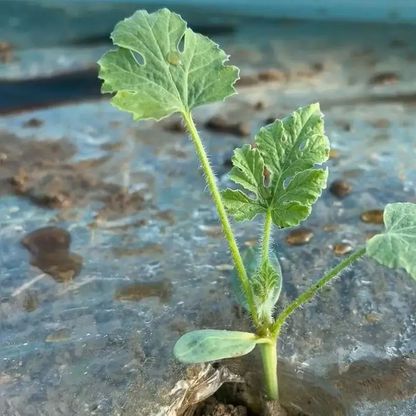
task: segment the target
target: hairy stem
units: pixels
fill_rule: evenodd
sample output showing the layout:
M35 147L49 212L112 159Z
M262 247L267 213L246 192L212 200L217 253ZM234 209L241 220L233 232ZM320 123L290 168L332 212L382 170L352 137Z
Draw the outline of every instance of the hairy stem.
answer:
M216 183L216 177L210 165L209 160L190 113L184 112L183 111L182 116L194 145L210 191L217 209L220 222L227 241L233 262L241 282L242 287L245 293L253 322L255 326L258 326L257 312L254 304L251 290L244 265L224 206L219 190Z
M262 240L261 255L261 261L262 263L268 260L270 243L271 223L272 225L271 217L271 213L269 208L266 212L265 217Z
M277 353L276 340L277 339L273 338L273 342L269 343L265 343L259 344L262 360L266 393L269 400L279 400L278 380L277 373Z
M273 325L272 329L272 333L277 336L280 330L282 325L289 315L297 308L304 303L310 300L316 293L320 289L333 278L335 277L344 269L349 265L364 255L366 251L365 247L357 250L338 264L338 265L326 273L315 283L306 290L296 299L285 308L280 314Z

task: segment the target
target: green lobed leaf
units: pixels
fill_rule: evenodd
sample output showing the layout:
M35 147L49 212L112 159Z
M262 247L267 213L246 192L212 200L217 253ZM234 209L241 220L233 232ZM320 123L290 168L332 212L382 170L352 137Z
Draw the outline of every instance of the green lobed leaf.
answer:
M237 221L250 220L254 218L257 215L264 212L264 207L256 200L254 200L241 191L237 190L226 189L221 191L221 195L225 206L226 206L227 212L234 217Z
M115 107L132 113L134 119L150 119L159 120L177 112L187 112L200 105L222 100L237 92L233 86L239 75L238 67L223 64L228 60L228 56L213 42L208 38L193 32L179 15L165 8L150 14L143 10L138 11L132 16L118 23L111 36L113 42L118 48L103 55L99 61L99 78L103 79L102 93L116 93L110 101ZM183 38L183 50L179 50L179 43ZM137 55L141 57L138 62Z
M386 206L384 212L384 222L386 229L385 233L376 235L369 240L366 245L366 253L383 265L392 268L403 268L416 280L416 204L410 203L393 203Z
M251 352L259 341L259 339L255 334L236 331L217 330L211 329L199 330L190 332L182 336L176 343L174 349L174 354L177 359L184 363L200 363L241 356Z
M260 256L258 252L253 246L242 252L242 257L252 292L254 302L256 306L256 310L261 321L270 322L274 308L280 296L282 285L282 273L280 264L274 253L270 253L268 262L260 263ZM246 298L236 271L234 270L232 276L232 288L235 296L239 303L249 312L249 309Z
M316 201L326 186L328 173L327 169L313 168L325 162L329 156L329 141L324 134L323 123L323 116L317 103L299 109L283 120L277 120L273 123L261 129L255 139L257 149L247 145L235 151L232 159L233 167L228 177L254 195L249 197L244 191L227 189L222 192L223 200L229 214L233 216L237 221L251 220L258 214L270 210L273 223L281 228L295 226L308 217L311 211L311 207ZM270 175L268 183L265 182L264 169L268 171Z

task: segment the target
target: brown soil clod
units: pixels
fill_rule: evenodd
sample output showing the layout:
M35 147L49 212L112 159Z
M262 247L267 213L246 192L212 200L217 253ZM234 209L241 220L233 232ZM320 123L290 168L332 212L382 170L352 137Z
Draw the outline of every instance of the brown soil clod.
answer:
M205 402L203 406L194 413L194 416L249 416L246 408L242 406L236 406L227 404L219 403L215 398L211 398Z
M370 78L369 83L372 85L384 85L393 84L398 82L399 78L398 74L395 72L390 72L386 71L388 72L382 72L375 74Z
M171 294L171 285L169 281L150 282L139 282L127 285L120 287L115 291L114 296L114 300L119 301L135 301L137 302L143 299L153 297L157 297L162 302L166 302L169 298Z
M84 207L91 203L97 202L103 205L97 210L103 218L114 215L128 215L142 209L146 206L146 201L140 192L129 193L121 185L104 181L108 173L107 164L113 157L112 153L108 156L80 161L73 161L72 158L76 152L75 146L66 140L37 140L21 139L11 134L0 133L0 155L3 155L1 164L0 177L0 195L12 194L28 199L38 206L53 209Z
M0 41L0 63L5 63L12 62L13 60L13 48L11 44L11 43L4 41Z
M244 137L250 135L250 127L246 123L240 122L236 123L228 120L223 116L218 115L213 117L206 122L205 127L212 131L226 133Z
M302 245L307 243L314 237L314 233L311 229L303 227L300 227L289 232L286 236L285 240L287 244L292 245Z
M329 188L329 190L331 193L339 198L343 198L348 195L351 191L352 187L350 183L344 180L338 179L332 182Z
M343 255L348 253L352 251L353 249L352 245L351 244L342 242L343 243L338 243L334 244L333 248L333 252L337 255Z
M268 69L258 72L258 79L261 81L267 82L274 81L283 81L287 80L287 74L282 71L272 68L268 68Z
M69 252L71 240L70 234L65 229L57 227L43 227L28 234L21 240L21 244L28 250L31 255L30 264L38 268L59 282L65 282L72 281L80 272L83 263L83 259L79 254Z
M382 209L371 209L373 210L368 210L362 213L360 217L361 221L366 223L379 224L384 224L384 210Z
M175 133L184 133L186 132L186 128L183 122L179 119L180 120L170 120L165 122L162 126L164 130Z
M35 118L33 117L24 122L22 126L26 128L33 128L39 127L43 125L43 120L39 119L40 118Z
M277 82L287 82L289 78L289 73L273 68L267 68L254 73L243 74L240 78L236 83L236 86L252 86L257 85L262 83Z

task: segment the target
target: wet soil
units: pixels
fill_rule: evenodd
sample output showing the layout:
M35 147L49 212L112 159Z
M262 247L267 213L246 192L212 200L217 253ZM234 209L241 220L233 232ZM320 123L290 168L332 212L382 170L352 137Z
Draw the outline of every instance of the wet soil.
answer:
M92 203L99 203L98 214L102 219L114 215L126 215L139 211L145 207L145 198L138 192L128 193L121 185L105 182L108 170L109 157L77 161L72 160L77 148L67 140L30 140L22 139L12 134L0 132L0 151L1 159L0 182L0 195L13 194L27 199L40 207L54 209L84 207Z
M21 244L28 250L31 255L30 264L38 268L59 282L69 282L80 273L84 259L78 254L69 251L71 239L70 235L65 229L57 227L44 227L28 234L21 240Z
M244 401L238 394L234 395L231 394L228 399L213 397L211 397L195 410L192 416L295 416L293 413L289 414L283 407L276 403L266 403L263 410L261 413L254 412L248 407L238 403L243 403ZM296 416L304 416L302 414L296 414Z
M194 407L186 416L320 416L324 415L339 416L353 416L352 407L361 400L377 403L386 400L400 400L413 397L416 393L416 387L414 380L416 373L416 359L415 354L390 359L376 360L360 360L348 365L335 364L330 367L324 379L319 378L305 370L297 370L294 375L292 366L285 362L279 362L279 368L280 396L283 406L265 402L257 387L262 383L258 358L251 355L251 361L246 356L235 362L230 361L227 365L234 372L238 374L244 373L245 384L239 383L226 383L211 397Z
M114 300L119 301L125 301L136 302L141 300L145 298L153 297L157 297L162 302L166 302L169 298L171 294L171 283L167 280L164 280L150 283L146 282L139 282L117 288L114 294Z

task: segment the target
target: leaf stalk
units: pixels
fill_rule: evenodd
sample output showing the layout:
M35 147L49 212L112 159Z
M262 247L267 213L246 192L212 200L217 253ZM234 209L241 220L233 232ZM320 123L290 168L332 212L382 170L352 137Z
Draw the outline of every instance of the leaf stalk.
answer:
M206 181L214 201L218 214L221 225L227 241L232 259L246 297L253 323L257 328L258 322L257 311L253 299L252 293L247 275L241 255L235 238L216 182L216 178L211 166L200 137L198 133L190 112L185 111L181 113L189 134L195 146L196 152L205 175Z
M366 248L362 247L354 252L326 273L316 282L307 289L297 298L291 303L280 313L272 327L272 333L277 337L284 322L292 312L302 304L308 301L326 284L352 263L362 257L366 252Z
M261 262L263 263L267 261L268 261L270 244L271 224L272 226L271 215L271 210L270 208L266 211L265 216L265 218L263 232L262 240L261 255Z

